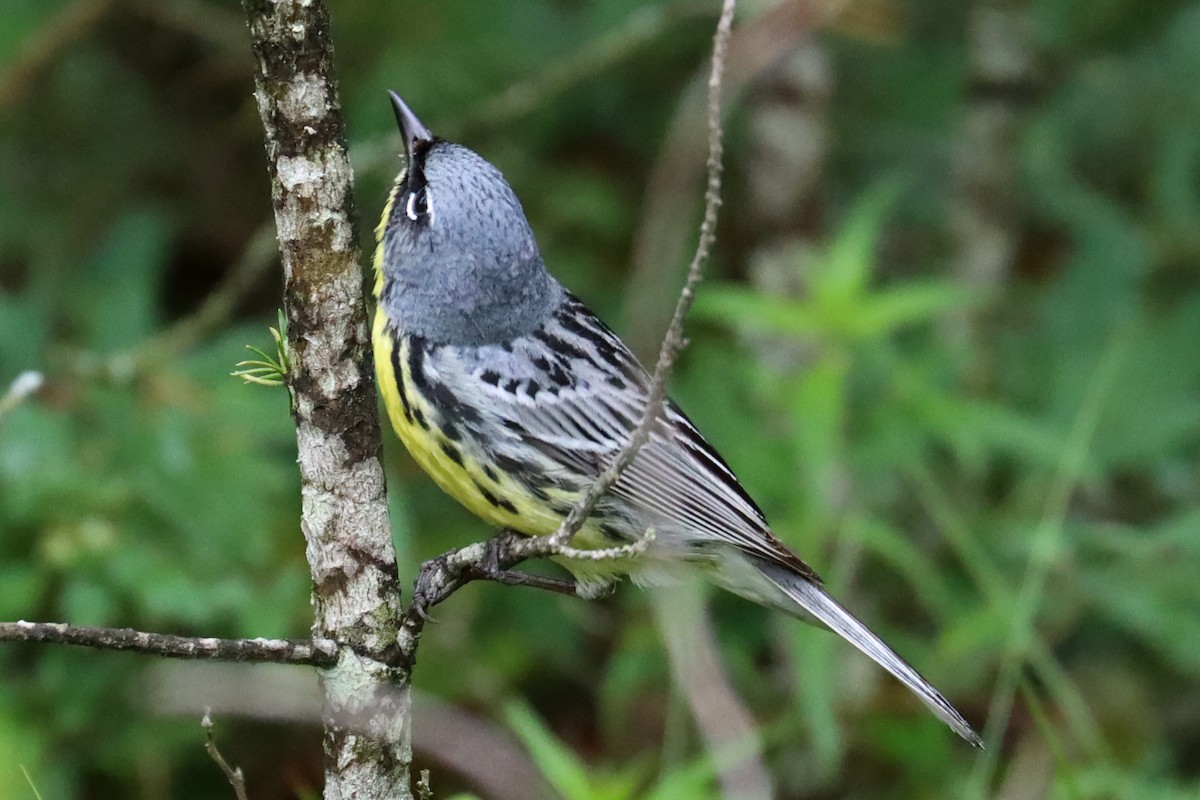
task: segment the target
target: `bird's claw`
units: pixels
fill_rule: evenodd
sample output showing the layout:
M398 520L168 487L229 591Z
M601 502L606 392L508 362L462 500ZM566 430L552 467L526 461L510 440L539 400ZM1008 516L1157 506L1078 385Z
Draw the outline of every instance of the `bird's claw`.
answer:
M412 611L424 622L437 622L435 618L430 615L429 610L447 597L452 589L448 589L446 585L447 566L445 557L438 557L423 563L414 582L412 593Z

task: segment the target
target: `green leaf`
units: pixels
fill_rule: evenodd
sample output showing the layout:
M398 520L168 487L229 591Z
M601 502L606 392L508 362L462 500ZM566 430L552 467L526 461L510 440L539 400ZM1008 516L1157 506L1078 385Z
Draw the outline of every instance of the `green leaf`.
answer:
M527 706L514 702L505 707L505 716L508 724L524 744L543 775L555 790L566 800L589 800L596 797L585 763L573 752L561 742Z
M710 284L696 299L693 309L693 316L730 325L750 332L779 334L798 337L807 337L819 334L822 330L822 321L812 308L799 299L769 296L752 289L732 284Z
M709 797L715 800L719 797L713 786L716 768L709 758L701 758L692 763L666 771L656 784L643 796L641 800L704 800Z
M270 327L269 331L275 343L275 355L270 355L256 346L247 344L245 348L260 358L256 360L244 360L235 365L241 368L230 373L231 376L241 378L244 382L267 386L275 386L284 385L290 373L291 366L287 338L287 319L282 310L277 310L278 327Z
M851 212L838 234L810 276L810 284L816 304L826 307L846 308L853 305L855 300L866 293L874 269L875 257L885 215L899 194L900 182L894 179L882 183L863 197Z
M134 211L119 219L109 232L106 240L90 264L86 266L80 279L83 290L72 295L89 349L105 354L138 344L154 330L158 321L158 294L169 242L167 225L162 215L147 211Z
M32 40L39 36L54 19L56 14L67 4L67 0L5 0L4 24L0 25L0 68L5 68L24 48L29 47Z
M797 673L796 678L801 689L798 693L797 711L801 714L812 745L817 766L825 776L834 775L845 751L843 729L836 712L836 679L841 673L837 661L844 653L834 652L843 645L832 637L823 636L807 626L797 625L792 632L790 650Z
M950 310L965 308L973 300L970 294L948 282L936 281L906 283L890 287L877 293L863 302L856 315L856 326L862 339L888 335L899 329L935 320Z
M1196 564L1200 562L1200 511L1190 511L1178 515L1157 526L1138 529L1124 526L1083 533L1092 548L1079 577L1080 586L1090 605L1111 621L1146 644L1181 670L1192 675L1200 675L1200 581L1196 580ZM1122 590L1129 585L1137 586L1137 591Z

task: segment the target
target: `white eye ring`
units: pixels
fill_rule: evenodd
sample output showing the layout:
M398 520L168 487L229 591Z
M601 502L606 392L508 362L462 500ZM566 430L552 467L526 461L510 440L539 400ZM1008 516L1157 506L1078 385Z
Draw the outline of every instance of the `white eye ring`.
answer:
M422 213L427 214L431 220L433 213L431 201L427 188L423 188L417 192L411 193L406 202L405 211L406 215L411 221L416 221ZM415 204L418 195L422 195L424 202L424 209L421 213L417 211Z

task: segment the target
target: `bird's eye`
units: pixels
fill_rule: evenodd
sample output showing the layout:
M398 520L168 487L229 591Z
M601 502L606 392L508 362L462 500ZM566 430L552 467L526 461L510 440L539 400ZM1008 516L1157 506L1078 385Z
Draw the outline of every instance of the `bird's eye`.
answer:
M405 212L410 220L417 221L420 217L429 213L429 206L427 188L423 186L409 194L405 207Z

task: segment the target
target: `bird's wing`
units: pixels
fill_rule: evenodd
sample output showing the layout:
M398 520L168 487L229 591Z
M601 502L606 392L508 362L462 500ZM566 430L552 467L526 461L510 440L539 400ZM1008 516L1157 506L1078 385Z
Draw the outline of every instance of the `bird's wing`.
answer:
M651 378L625 344L577 299L570 297L539 330L514 342L465 353L455 383L475 382L471 391L483 393L474 402L498 416L507 432L580 477L595 478L610 463L637 427L645 409ZM818 581L817 575L770 532L763 515L724 460L673 402L668 401L650 438L613 488L613 493L659 517L671 520L701 538L727 544Z
M495 443L494 459L510 458L510 472L520 473L523 467L515 462L532 451L573 479L579 492L609 464L636 429L646 405L651 380L625 345L579 302L571 298L534 334L504 345L460 349L453 357L436 359L439 368L449 371L438 384L469 394L468 405L499 417L475 423L506 432ZM803 619L813 618L831 628L884 667L918 695L944 721L975 746L983 746L969 724L920 674L823 590L818 576L771 533L761 512L741 486L731 470L678 407L668 401L651 437L613 488L614 494L662 519L671 520L699 540L725 544L749 556L746 560L780 593L777 600L752 591L745 596L775 605ZM734 581L725 585L741 594L747 588Z

